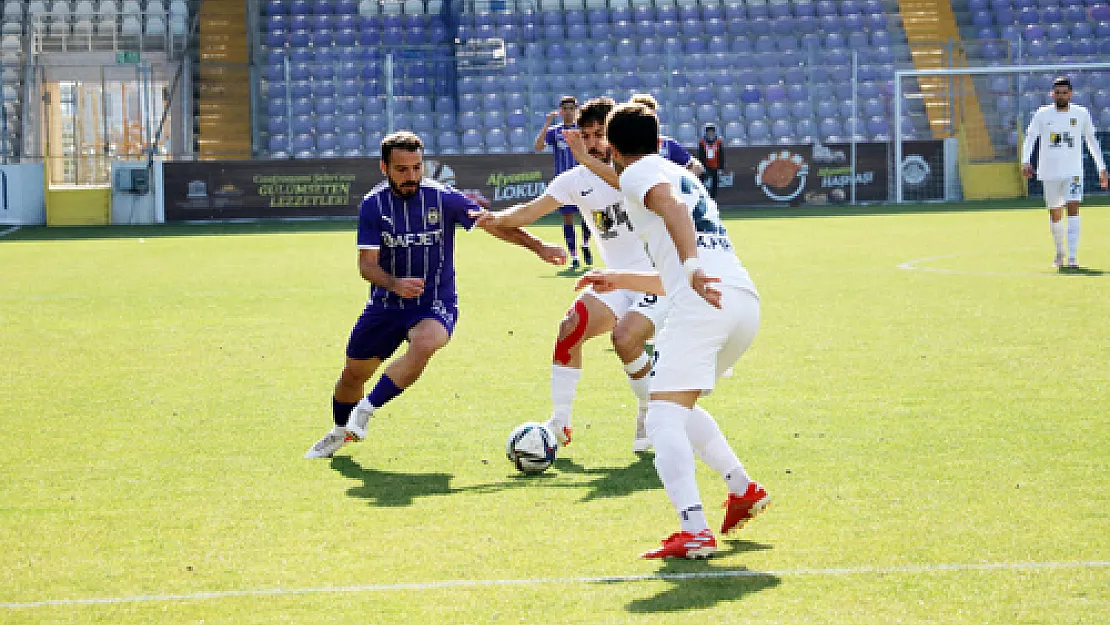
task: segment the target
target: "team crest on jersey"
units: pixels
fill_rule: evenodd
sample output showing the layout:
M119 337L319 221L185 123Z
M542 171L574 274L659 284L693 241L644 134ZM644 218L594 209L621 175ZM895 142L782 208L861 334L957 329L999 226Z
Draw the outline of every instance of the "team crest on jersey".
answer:
M1075 118L1070 118L1070 125L1072 126L1076 126L1077 124L1077 119Z
M426 219L428 224L433 226L439 224L440 220L440 214L439 210L435 207L429 207L426 214Z

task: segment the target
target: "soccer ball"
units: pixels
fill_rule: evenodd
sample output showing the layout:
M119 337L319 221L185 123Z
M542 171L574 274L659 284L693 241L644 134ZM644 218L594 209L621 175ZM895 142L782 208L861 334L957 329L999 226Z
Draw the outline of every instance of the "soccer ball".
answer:
M513 429L508 438L506 445L506 455L518 470L526 474L538 474L543 472L554 462L558 445L556 438L552 431L543 424L535 422L526 422Z

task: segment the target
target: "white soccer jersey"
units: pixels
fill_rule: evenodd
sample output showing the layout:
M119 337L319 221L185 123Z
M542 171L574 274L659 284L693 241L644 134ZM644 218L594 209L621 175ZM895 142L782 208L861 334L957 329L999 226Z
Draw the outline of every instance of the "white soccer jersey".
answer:
M756 294L755 286L734 252L732 244L725 229L721 224L717 205L697 178L687 170L655 154L640 158L620 174L621 187L627 200L626 207L636 231L646 244L647 251L661 276L668 295L673 296L683 290L692 290L676 249L662 217L646 208L644 198L651 189L661 183L668 183L689 208L696 232L698 259L706 275L720 277L722 285L738 287Z
M1095 134L1093 123L1087 108L1072 103L1066 111L1058 111L1054 105L1041 106L1033 116L1027 129L1023 147L1022 164L1030 163L1034 141L1039 139L1039 154L1037 176L1039 180L1063 180L1083 176L1082 144L1084 140L1099 170L1106 169Z
M573 205L577 207L599 248L602 259L608 268L636 271L650 271L652 267L651 261L645 252L643 243L633 231L633 226L623 205L621 192L611 187L595 174L580 164L554 178L544 191L563 205Z

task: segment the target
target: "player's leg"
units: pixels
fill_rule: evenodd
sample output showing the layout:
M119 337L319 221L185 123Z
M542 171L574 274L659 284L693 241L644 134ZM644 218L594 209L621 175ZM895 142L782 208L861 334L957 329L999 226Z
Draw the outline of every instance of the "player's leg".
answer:
M725 337L718 327L719 316L696 295L683 292L678 295L656 342L657 356L647 418L647 434L655 450L655 467L669 498L679 517L681 530L663 541L662 547L642 554L646 558L681 557L706 557L716 550L716 543L705 516L695 477L695 451L687 432L687 424L696 401L704 389L713 389L716 375L716 354Z
M582 239L582 257L583 261L586 266L592 266L593 264L592 253L589 246L591 233L586 223L584 217L580 224Z
M436 316L423 315L407 330L408 347L404 353L390 363L369 394L362 398L353 410L346 426L346 430L355 440L360 441L366 437L368 421L374 412L399 395L420 377L433 355L448 343L453 325L454 313L448 321Z
M563 206L558 210L562 216L564 237L567 251L571 260L570 269L578 269L580 265L578 258L578 253L574 220L574 216L578 211L576 206Z
M1065 264L1067 226L1063 219L1066 202L1065 192L1067 181L1063 180L1050 180L1042 182L1046 206L1049 210L1050 222L1050 229L1055 247L1055 253L1053 265L1058 268Z
M1083 185L1082 178L1077 178L1068 182L1066 201L1067 223L1067 246L1068 252L1067 267L1072 268L1078 268L1077 254L1080 236L1080 224L1079 207L1082 199Z
M334 388L332 404L334 427L306 452L305 458L318 458L331 457L348 439L346 426L355 407L364 394L366 382L372 377L384 360L388 359L404 339L405 325L388 311L367 306L351 330L346 349L346 361Z
M608 301L616 298L621 294L598 294L587 290L577 298L560 323L552 357L551 382L552 416L546 423L564 446L570 442L572 430L572 407L581 373L582 359L582 345L589 339L612 330L618 320Z
M654 295L641 295L635 306L622 316L613 331L611 338L616 351L623 364L630 386L637 398L638 404L633 450L637 452L647 451L651 446L646 430L646 416L648 408L650 389L651 358L647 352L646 345L656 331L666 313L666 299Z
M724 504L726 511L720 531L724 534L741 527L770 504L770 497L762 486L751 479L710 413L700 406L695 406L687 422L687 433L698 457L713 469L724 479L729 494ZM729 311L731 322L727 337L717 353L716 370L719 376L732 367L753 342L760 323L760 310L758 298L747 291L725 288L722 293L722 308Z

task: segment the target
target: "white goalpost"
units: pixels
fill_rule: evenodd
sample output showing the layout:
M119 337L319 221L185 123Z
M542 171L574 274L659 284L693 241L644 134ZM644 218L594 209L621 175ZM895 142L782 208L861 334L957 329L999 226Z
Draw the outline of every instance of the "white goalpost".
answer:
M1085 63L1062 63L948 68L899 70L895 72L893 101L894 179L895 202L904 203L904 182L902 167L904 156L903 144L906 139L901 122L906 109L904 99L907 93L906 85L909 79L1005 76L1019 76L1018 84L1009 100L1005 100L1010 110L996 110L997 115L1013 118L1013 130L1021 131L1024 127L1020 98L1025 94L1018 91L1030 92L1030 88L1023 85L1030 81L1019 80L1022 75L1034 76L1038 74L1051 75L1079 72L1110 72L1110 62L1089 62ZM1093 90L1099 84L1110 84L1110 80L1094 80L1088 87ZM1044 88L1042 97L1046 98L1050 89ZM985 94L989 97L998 95L987 90ZM997 104L1003 99L997 96L992 104ZM1038 85L1031 88L1039 93L1042 89ZM1011 158L995 160L1016 160L1016 151ZM1093 110L1092 115L1098 121L1098 112ZM954 115L950 106L948 115ZM1103 131L1110 131L1110 128L1099 128ZM1110 73L1103 77L1110 79ZM1076 88L1077 94L1083 90ZM1015 147L1020 150L1020 145Z

